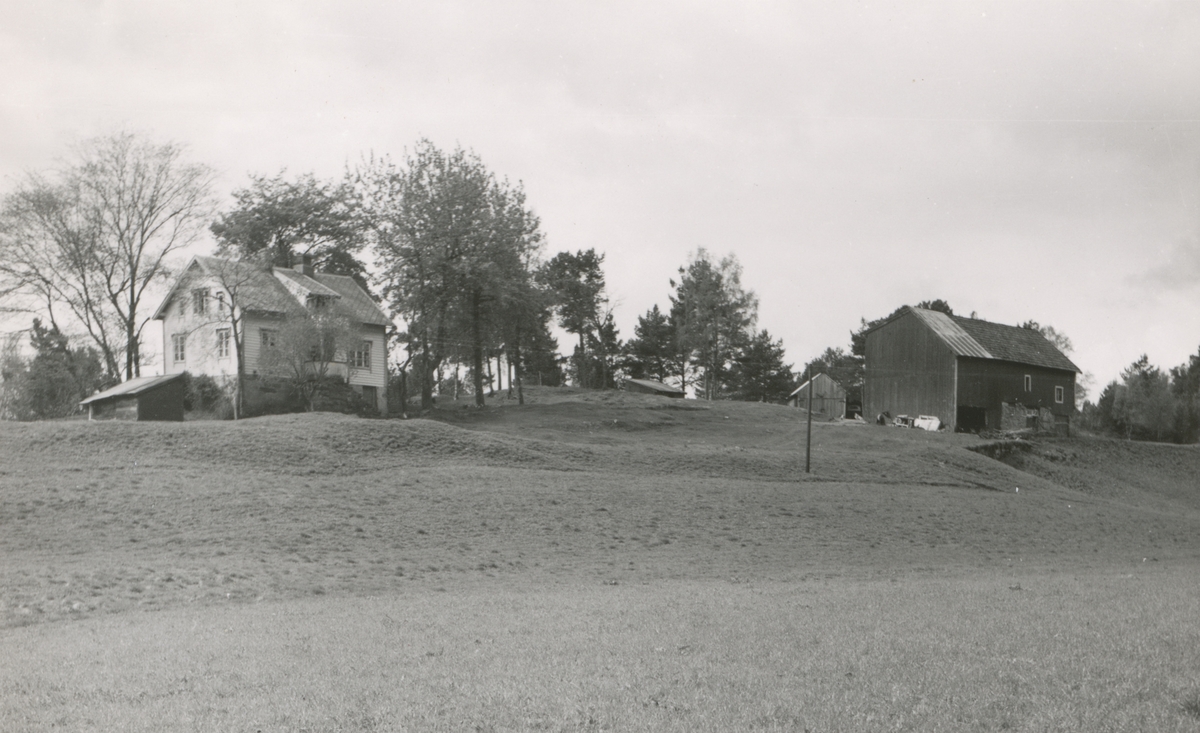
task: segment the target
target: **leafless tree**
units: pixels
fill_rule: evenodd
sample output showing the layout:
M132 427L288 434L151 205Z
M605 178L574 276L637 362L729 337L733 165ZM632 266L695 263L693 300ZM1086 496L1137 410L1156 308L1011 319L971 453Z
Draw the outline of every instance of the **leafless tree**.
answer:
M327 313L297 312L282 320L275 334L273 343L265 344L260 356L260 368L263 373L284 379L291 384L310 412L315 409L316 400L326 389L339 364L343 365L347 383L354 371L353 351L361 342L357 336L356 324L345 317Z
M254 293L262 276L262 272L270 269L270 252L258 252L250 254L242 254L235 258L207 258L206 269L219 288L216 298L216 303L211 310L213 323L229 327L231 345L235 359L236 371L234 397L233 401L234 419L239 419L244 411L245 359L245 318L248 310L252 308Z
M211 219L214 208L211 193L212 171L206 166L183 162L181 146L171 143L156 143L134 133L122 132L81 143L59 170L47 174L32 172L5 197L0 215L0 289L11 309L44 314L53 326L66 317L83 329L99 348L110 376L130 378L140 375L142 330L148 320L143 303L149 289L168 275L168 261L173 254L193 241Z

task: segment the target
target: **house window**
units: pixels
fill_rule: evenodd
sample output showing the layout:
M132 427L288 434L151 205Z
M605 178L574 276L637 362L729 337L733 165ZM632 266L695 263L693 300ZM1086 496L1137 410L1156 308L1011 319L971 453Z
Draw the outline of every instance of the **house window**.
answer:
M208 296L208 289L196 289L192 291L193 313L197 315L202 315L206 313L206 309Z
M226 328L216 330L217 344L217 358L228 358L230 355L231 330Z
M1032 392L1032 379L1031 375L1024 375L1024 392Z
M321 310L328 306L329 302L329 297L315 294L311 294L306 297L307 304L310 310Z
M217 303L217 312L222 315L225 314L225 292L217 292L215 296Z
M261 345L263 349L276 348L276 343L277 332L274 330L260 329L261 339Z
M371 370L371 341L363 341L353 353L353 366L356 368Z
M184 362L186 358L186 334L174 334L172 337L172 344L173 358L174 362Z
M1055 402L1059 404L1064 404L1064 388L1061 386L1055 386Z

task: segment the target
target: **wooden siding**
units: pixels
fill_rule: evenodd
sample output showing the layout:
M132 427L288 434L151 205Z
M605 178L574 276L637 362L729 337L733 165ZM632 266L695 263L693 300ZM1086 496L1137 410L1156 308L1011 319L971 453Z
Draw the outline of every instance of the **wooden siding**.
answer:
M864 414L869 420L885 410L892 415L934 415L952 429L956 420L955 390L956 386L956 355L928 325L910 312L868 333L866 340L864 396Z
M348 382L352 386L376 388L376 409L382 414L387 415L387 365L386 334L385 327L367 324L361 324L362 340L371 342L371 360L369 369L356 368L352 370Z
M184 386L182 378L177 378L166 382L142 393L137 396L137 419L143 421L182 421L184 417Z
M844 389L828 375L822 373L816 375L813 379L813 412L831 417L841 417L845 415L847 397ZM807 381L791 395L790 404L794 407L808 409L808 388Z
M123 395L110 399L102 400L89 404L89 420L125 420L134 421L138 419L138 400L136 396L130 395Z
M984 408L987 412L987 428L1002 429L1003 404L1015 402L1029 408L1042 407L1057 417L1070 417L1074 412L1074 389L1075 373L1016 363L961 357L959 361L957 405ZM1055 387L1063 387L1064 401L1060 404L1054 401ZM1030 392L1025 391L1025 375L1031 378Z

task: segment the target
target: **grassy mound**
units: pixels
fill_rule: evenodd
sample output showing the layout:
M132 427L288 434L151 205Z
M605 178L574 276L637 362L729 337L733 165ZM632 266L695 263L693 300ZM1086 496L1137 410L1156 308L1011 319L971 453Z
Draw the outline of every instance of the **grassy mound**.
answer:
M525 407L500 399L482 411L444 404L422 419L381 421L324 414L280 416L236 422L0 424L0 627L0 728L108 730L800 730L1194 730L1200 695L1188 654L1197 644L1195 572L1200 565L1200 453L1194 449L1078 439L991 446L971 436L831 423L813 425L813 474L804 474L804 413L769 405L671 401L649 396L533 389Z
M0 619L9 624L143 607L292 597L320 593L388 593L414 584L564 582L667 578L875 576L927 572L957 574L991 567L1105 567L1109 564L1193 560L1198 556L1200 454L1193 449L1074 440L1038 444L1001 462L967 449L981 444L972 436L835 424L814 425L813 474L804 473L804 424L801 411L764 404L686 402L618 393L537 395L530 403L477 410L443 406L425 419L379 421L327 414L275 416L237 422L0 424Z

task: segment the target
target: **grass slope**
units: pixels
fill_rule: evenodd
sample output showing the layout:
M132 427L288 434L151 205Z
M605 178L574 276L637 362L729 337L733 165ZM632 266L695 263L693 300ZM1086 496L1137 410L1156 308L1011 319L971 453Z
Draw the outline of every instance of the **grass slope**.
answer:
M487 728L488 709L459 700L477 668L439 667L436 657L410 671L417 691L387 693L387 674L406 674L424 623L460 661L481 635L494 639L479 673L507 664L538 691L532 700L503 684L488 689L503 729L943 729L1098 729L1099 695L1118 696L1117 729L1189 730L1200 711L1193 656L1150 671L1164 649L1197 649L1195 570L1200 569L1200 454L1195 449L1082 439L1046 441L997 461L976 452L978 438L863 426L814 425L814 473L804 474L802 412L770 405L681 402L650 396L531 389L529 406L500 404L481 411L445 406L424 420L371 421L331 415L294 415L225 423L139 424L68 422L0 426L0 619L0 654L20 661L0 678L0 729L37 729L57 714L77 729L149 729L166 714L175 728L354 729ZM332 671L297 673L290 712L262 700L289 673L247 668L246 647L290 671L311 653L255 630L304 609L289 631L332 645L332 628L349 628L348 654L328 662L364 668L385 618L399 619L400 658L381 647L361 687ZM170 635L190 621L198 629L251 628L204 648ZM79 654L133 665L114 686L79 666ZM1028 698L1041 680L1056 684L1042 715ZM782 640L781 656L757 669L748 649L771 658L769 637ZM552 637L516 651L509 634L536 635L539 627ZM825 646L814 663L804 638L846 643L848 651ZM622 665L633 667L638 690L616 687ZM236 679L248 682L231 710L221 702ZM172 654L192 654L172 689ZM328 687L328 715L314 701L309 684ZM1046 657L1050 671L1021 668L1016 659ZM988 677L1013 680L1000 692L978 687ZM984 656L969 664L953 649L963 644ZM656 648L694 651L655 662ZM77 646L81 633L118 642ZM947 667L903 679L936 659ZM967 619L1018 634L1010 640ZM954 703L957 677L971 681ZM1086 648L1061 643L1068 630ZM929 646L938 632L953 640Z

